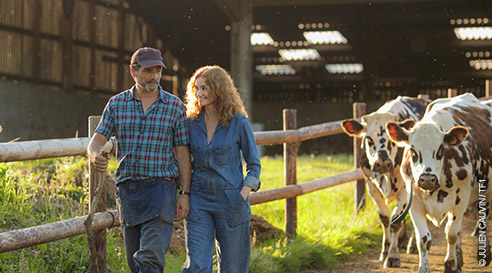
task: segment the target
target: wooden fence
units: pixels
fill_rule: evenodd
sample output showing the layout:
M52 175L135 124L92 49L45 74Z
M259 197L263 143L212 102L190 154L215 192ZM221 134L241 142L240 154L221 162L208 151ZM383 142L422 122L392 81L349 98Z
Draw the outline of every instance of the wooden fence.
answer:
M285 187L257 192L250 194L250 204L253 205L286 198L286 231L289 236L295 236L297 228L296 203L297 196L348 182L357 180L355 207L357 211L361 206L364 194L364 185L362 172L358 167L354 170L332 176L297 184L296 164L297 152L300 142L311 139L343 133L339 121L329 122L297 129L296 110L288 109L283 111L284 121L284 130L260 132L254 132L257 145L267 145L284 144L284 161ZM86 149L90 141L90 137L80 138L44 140L6 143L0 143L0 162L7 162L80 155L86 155ZM78 218L37 226L0 233L0 253L55 241L85 233L84 222L88 216ZM104 272L106 268L106 229L121 225L117 211L106 211L103 199L100 204L96 204L96 212L94 216L92 229L95 233L98 263L90 265L91 272ZM96 188L99 183L98 178L106 175L96 175L90 162L89 189L90 204L92 202ZM358 118L364 114L365 108L365 103L354 103L354 118ZM89 117L89 135L91 135L100 117ZM105 146L105 150L112 150L115 146L115 140L111 139ZM354 159L358 158L360 144L354 144Z

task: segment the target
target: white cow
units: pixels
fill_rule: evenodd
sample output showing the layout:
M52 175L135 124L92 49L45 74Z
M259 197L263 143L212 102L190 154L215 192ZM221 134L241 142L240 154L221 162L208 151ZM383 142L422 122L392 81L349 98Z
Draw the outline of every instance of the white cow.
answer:
M460 243L463 217L468 205L478 201L480 219L486 221L489 212L488 207L492 198L492 192L489 182L492 178L492 108L482 104L473 94L465 94L453 98L436 100L429 105L423 118L412 127L408 126L410 121L405 122L407 128L403 128L395 122L388 122L386 126L387 132L393 141L405 149L401 171L408 188L413 190L413 202L410 212L414 225L417 238L417 245L419 252L419 273L429 273L428 256L432 238L428 228L426 218L430 220L437 227L447 219L445 232L448 245L444 272L460 272L463 264L462 253ZM479 264L488 265L491 259L489 243L486 234L486 224L481 223L479 233L479 238L482 243L478 253Z
M342 120L342 128L348 135L362 138L362 148L364 152L359 162L364 174L369 193L377 207L384 232L380 257L380 261L384 261L384 267L400 267L399 246L405 247L408 239L405 230L404 219L410 205L407 196L407 191L404 190L405 184L399 173L403 150L391 142L385 131L385 124L389 121L402 121L409 118L420 120L425 111L426 101L414 98L400 96L386 103L375 112L362 117L360 123L354 119ZM392 214L387 205L397 199L397 204Z

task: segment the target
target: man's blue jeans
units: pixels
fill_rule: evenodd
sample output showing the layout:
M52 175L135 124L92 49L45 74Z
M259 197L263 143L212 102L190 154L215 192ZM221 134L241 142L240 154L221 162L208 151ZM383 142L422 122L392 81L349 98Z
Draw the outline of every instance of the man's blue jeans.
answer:
M249 222L251 214L249 199L244 200L237 188L214 189L213 192L209 189L199 188L192 188L190 199L190 211L186 225L187 247L187 259L183 273L213 272L213 252L214 234L215 239L219 272L234 273L245 273L249 271L250 246Z
M150 179L152 180L124 182L118 185L117 193L119 209L121 217L127 262L132 273L142 272L149 273L162 273L165 262L165 255L169 247L172 235L176 203L176 185L171 182L166 182L161 179Z

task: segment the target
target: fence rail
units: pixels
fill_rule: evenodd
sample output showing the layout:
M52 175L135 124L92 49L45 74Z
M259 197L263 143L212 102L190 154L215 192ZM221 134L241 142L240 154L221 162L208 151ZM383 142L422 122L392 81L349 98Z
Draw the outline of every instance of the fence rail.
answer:
M0 162L7 162L31 160L69 156L86 155L87 147L90 141L90 137L86 137L82 138L76 138L58 139L42 140L0 143ZM116 140L112 137L111 140L107 142L103 149L106 150L113 150L115 146Z
M285 199L292 204L286 208L286 219L287 233L295 236L297 221L295 202L297 196L352 181L363 179L362 171L358 169L335 175L306 182L301 184L297 184L296 171L297 143L311 139L343 133L339 121L330 122L294 129L296 123L295 110L291 111L290 120L284 119L284 123L292 123L293 127L283 126L285 130L279 131L255 132L254 134L257 145L267 145L284 144L288 149L284 149L285 162L291 162L283 167L286 178L286 186L279 188L257 192L250 194L250 204L254 205L276 200ZM68 156L85 155L90 138L55 139L5 143L0 143L0 162L9 162ZM76 218L53 223L0 233L0 253L55 241L85 233L84 221L88 218L86 216ZM117 211L101 211L94 215L93 232L102 232L109 228L121 225ZM95 181L97 176L90 175L89 179L90 197L99 181ZM105 146L103 150L110 150L114 152L117 143L113 137ZM105 260L103 265L90 265L91 269L98 267L105 269ZM105 257L105 246L102 251ZM94 117L88 118L91 122Z
M7 162L31 160L49 158L68 156L86 155L86 150L90 140L89 136L82 138L53 139L4 143L0 143L0 162ZM293 143L320 137L343 133L339 121L335 121L301 128L297 130L282 130L262 132L255 132L254 134L257 145L273 145L287 143ZM106 145L105 149L111 150L116 142L113 137Z

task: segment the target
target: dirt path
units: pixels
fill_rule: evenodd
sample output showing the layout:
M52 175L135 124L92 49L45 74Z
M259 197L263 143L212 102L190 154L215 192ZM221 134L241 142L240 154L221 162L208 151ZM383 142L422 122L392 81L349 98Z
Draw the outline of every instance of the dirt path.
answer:
M341 264L337 267L333 269L314 271L304 271L303 273L371 273L377 272L392 273L414 273L418 271L418 267L419 259L418 254L411 254L401 253L401 267L384 269L382 263L378 260L379 254L378 250L372 253L358 256L355 261L348 261ZM492 273L492 265L485 267L478 266L476 258L477 248L477 238L470 236L475 223L470 220L464 220L464 232L462 238L462 246L464 262L462 269L462 273L470 273L483 272ZM446 253L446 241L444 235L444 226L437 228L430 224L430 228L432 235L432 246L430 250L429 261L431 272L444 272L444 260ZM492 221L488 221L488 237L492 240Z

